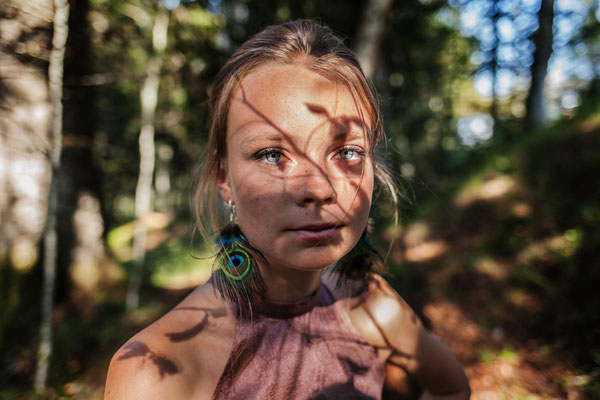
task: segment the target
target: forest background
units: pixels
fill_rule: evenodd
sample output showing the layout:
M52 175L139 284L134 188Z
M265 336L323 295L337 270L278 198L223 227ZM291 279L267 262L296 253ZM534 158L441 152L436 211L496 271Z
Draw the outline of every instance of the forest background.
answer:
M169 309L209 276L212 266L209 249L195 234L191 204L195 165L201 160L208 127L207 97L217 70L240 43L267 25L295 18L315 18L332 27L356 50L366 73L373 79L380 95L387 135L387 161L401 187L400 223L395 226L389 200L379 196L375 202L373 240L387 255L388 279L415 309L427 325L452 348L466 368L475 399L600 398L600 184L600 2L591 0L368 0L360 1L222 0L198 1L160 0L4 0L0 12L0 398L101 398L109 358L126 339ZM416 398L420 388L400 371L389 365L386 397Z

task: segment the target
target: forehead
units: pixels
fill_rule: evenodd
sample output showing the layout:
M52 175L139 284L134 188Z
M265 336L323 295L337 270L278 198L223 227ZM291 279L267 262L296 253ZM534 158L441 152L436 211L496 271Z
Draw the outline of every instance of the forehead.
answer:
M267 64L251 73L241 80L232 98L227 121L227 130L228 138L240 131L246 132L251 127L260 127L282 133L299 135L313 131L320 126L334 127L336 131L352 131L364 134L368 131L370 122L368 114L346 84L329 79L300 65L289 65Z

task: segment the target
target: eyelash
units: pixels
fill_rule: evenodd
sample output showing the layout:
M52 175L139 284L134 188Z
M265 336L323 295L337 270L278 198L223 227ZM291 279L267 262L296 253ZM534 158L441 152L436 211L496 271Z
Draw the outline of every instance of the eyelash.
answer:
M276 165L283 154L282 150L278 148L267 148L261 150L254 154L253 158L257 160L265 161L266 163ZM279 159L275 162L270 162L265 159L266 155L267 156L271 154L277 154L279 155Z
M274 165L278 163L281 158L283 154L282 150L278 148L267 148L259 151L253 155L253 159L258 160L265 161L266 163ZM360 157L364 157L365 153L364 149L358 146L348 145L338 149L337 153L342 160L350 160L341 157L341 153L345 151L351 151L355 153ZM267 161L265 157L272 154L278 154L279 158L274 162Z
M364 149L358 146L351 145L347 145L338 150L338 154L340 154L345 151L351 151L355 153L360 157L364 157L365 153ZM341 158L344 160L349 160L347 159Z

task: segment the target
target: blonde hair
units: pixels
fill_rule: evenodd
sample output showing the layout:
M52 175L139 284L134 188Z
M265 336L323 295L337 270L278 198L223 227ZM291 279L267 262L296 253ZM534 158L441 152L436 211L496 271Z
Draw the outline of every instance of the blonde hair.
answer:
M218 214L218 196L216 182L221 169L221 161L226 155L226 143L227 121L231 100L241 81L248 75L259 67L268 63L275 63L283 65L300 65L327 78L345 84L369 114L371 124L368 133L374 166L375 176L380 184L387 189L396 205L397 199L395 186L388 171L382 163L377 160L375 147L385 141L379 104L373 85L365 76L354 53L328 27L311 20L296 20L277 25L269 26L243 44L224 65L216 77L210 96L210 105L211 119L207 146L205 150L204 159L198 171L199 175L195 197L195 209L198 229L204 240L210 243L221 225Z

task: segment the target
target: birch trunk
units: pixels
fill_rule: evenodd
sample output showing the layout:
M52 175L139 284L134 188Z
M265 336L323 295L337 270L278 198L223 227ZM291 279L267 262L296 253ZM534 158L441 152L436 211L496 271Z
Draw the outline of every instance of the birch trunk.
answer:
M126 307L128 311L138 307L146 253L146 247L147 231L146 220L152 208L152 184L155 164L154 125L154 118L157 104L163 55L166 48L169 18L168 11L163 7L159 6L159 11L155 18L152 29L153 52L150 58L146 76L140 92L141 110L141 129L139 138L140 166L139 176L136 188L135 203L136 222L134 228L134 235L132 252L133 266L126 298Z
M539 29L532 37L535 46L534 59L531 68L531 83L528 95L526 101L526 124L528 129L532 129L545 123L546 119L545 94L545 79L547 74L548 62L552 53L553 35L554 0L542 0L538 16Z
M60 165L60 156L62 148L62 92L64 57L65 49L68 33L68 16L69 8L67 0L54 0L54 10L52 47L48 74L49 98L51 106L51 126L50 157L52 173L50 180L50 186L46 230L44 236L44 261L43 265L44 275L42 297L42 318L40 326L40 342L38 351L37 366L34 381L34 388L36 392L40 393L45 389L48 373L50 359L52 352L52 313L56 271L57 249L56 216L57 191L58 187L56 178Z
M121 272L120 268L113 264L108 256L104 240L104 220L102 198L102 171L96 163L94 140L97 128L95 102L96 88L87 81L93 72L93 59L91 45L91 28L88 21L89 11L89 0L80 0L70 3L69 18L69 35L65 52L63 98L63 147L61 157L61 166L57 216L58 220L57 229L59 245L55 302L67 300L81 312L85 314L92 312L97 301L97 293L100 286L108 286L116 280L116 275Z
M377 60L379 56L379 51L392 1L390 0L368 0L365 9L362 21L359 28L357 36L356 53L364 73L369 79L373 79L377 65Z

